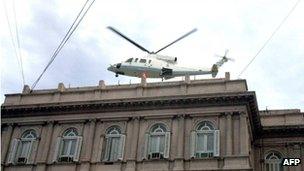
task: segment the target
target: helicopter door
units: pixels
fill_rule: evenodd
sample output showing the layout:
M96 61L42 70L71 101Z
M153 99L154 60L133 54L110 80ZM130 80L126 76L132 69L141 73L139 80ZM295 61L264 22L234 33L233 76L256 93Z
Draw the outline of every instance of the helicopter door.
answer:
M172 69L163 67L161 70L161 72L160 76L171 76L173 74L173 70Z

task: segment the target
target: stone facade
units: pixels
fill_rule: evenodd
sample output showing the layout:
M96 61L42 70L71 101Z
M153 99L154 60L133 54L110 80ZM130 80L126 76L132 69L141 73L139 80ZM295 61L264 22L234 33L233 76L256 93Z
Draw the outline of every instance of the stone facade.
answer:
M303 159L301 165L283 169L288 170L304 170L304 114L297 110L283 110L259 111L254 91L248 91L246 80L231 80L227 78L221 79L199 80L188 79L184 81L155 83L147 83L143 81L139 84L108 86L102 81L96 87L66 88L60 83L57 89L41 90L32 91L26 86L21 94L7 94L1 109L1 162L2 170L28 170L43 171L60 170L64 171L75 170L106 170L129 171L164 170L266 170L265 154L276 151L283 157L295 157ZM153 157L154 153L149 153L153 135L151 131L156 125L160 125L165 130L163 134L156 133L155 135L165 137L163 151ZM212 138L211 153L198 153L199 136L207 132ZM72 158L61 156L65 140L78 142L74 146L68 148L74 148ZM30 148L25 159L22 158L23 152L18 150L24 142L31 142ZM109 144L113 143L115 138L119 138L118 150L109 149ZM198 130L202 123L211 125L212 130ZM28 141L24 136L29 135L29 131L33 132L35 138ZM117 128L120 132L112 136L108 132L113 128ZM205 145L200 147L209 149L209 140ZM65 136L74 131L75 135ZM199 156L205 154L210 156Z

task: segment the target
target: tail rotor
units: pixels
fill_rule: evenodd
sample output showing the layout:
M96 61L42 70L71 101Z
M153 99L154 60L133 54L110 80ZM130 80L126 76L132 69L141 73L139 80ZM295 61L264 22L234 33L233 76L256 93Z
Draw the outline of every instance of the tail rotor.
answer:
M223 59L224 60L226 61L224 62L230 61L234 62L236 60L232 58L228 58L227 55L229 51L230 50L226 49L225 53L222 57L222 55L219 55L215 54L215 57L218 57Z

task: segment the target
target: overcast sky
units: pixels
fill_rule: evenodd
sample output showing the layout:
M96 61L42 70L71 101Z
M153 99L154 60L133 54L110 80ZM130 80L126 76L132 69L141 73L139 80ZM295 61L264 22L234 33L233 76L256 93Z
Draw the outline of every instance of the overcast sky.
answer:
M234 58L235 62L226 63L221 69L217 77L224 77L224 72L231 72L231 79L237 79L240 72L258 51L294 5L297 0L231 0L189 1L185 2L157 0L149 1L106 1L96 0L92 7L71 38L37 85L36 89L57 88L58 83L62 82L67 86L76 87L97 85L99 80L105 80L106 84L129 83L139 82L139 78L131 78L123 76L116 78L114 74L105 70L110 64L117 63L129 57L147 55L128 42L109 31L106 27L113 26L152 52L158 49L194 28L198 28L197 32L161 52L160 54L178 56L179 66L204 67L209 67L218 60L213 54L223 54L226 48L230 50L228 56ZM303 111L304 107L304 3L302 0L297 7L270 42L249 67L241 76L242 80L246 78L249 90L256 92L260 111L264 110L267 105L268 109L299 108ZM86 0L15 0L20 42L26 83L31 86L43 69L80 10ZM4 101L4 94L11 93L18 93L22 91L22 79L17 59L15 55L4 10L5 3L10 21L14 29L12 0L2 0L0 10L0 21L1 93L0 102ZM196 78L209 78L212 76L201 76Z

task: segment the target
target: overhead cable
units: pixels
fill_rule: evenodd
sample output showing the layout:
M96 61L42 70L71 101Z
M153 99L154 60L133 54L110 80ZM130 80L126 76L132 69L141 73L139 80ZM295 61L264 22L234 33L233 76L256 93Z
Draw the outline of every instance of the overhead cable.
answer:
M87 0L83 6L72 24L62 40L59 45L53 53L50 60L47 64L45 68L44 68L42 72L37 79L33 84L31 87L31 90L33 90L36 86L38 82L39 82L43 75L57 56L66 43L77 28L87 13L88 11L95 1L96 0L94 0L89 4L87 8L86 7L88 3L91 0ZM84 11L85 7L87 9Z
M249 66L255 59L266 46L273 37L285 22L291 14L295 9L301 0L298 0L292 8L284 18L275 30L274 30L270 36L258 51L255 55L250 61L243 69L238 76L239 79L240 77L245 71Z
M22 74L23 81L23 85L25 85L25 78L24 73L23 62L20 43L19 37L18 24L18 23L16 15L15 5L15 1L14 0L12 1L13 5L13 11L15 23L16 41L17 39L17 47L19 55L20 63Z
M7 22L10 34L11 41L13 46L15 55L17 59L17 60L20 70L22 78L23 85L25 85L25 80L23 68L21 52L20 43L18 33L18 29L16 16L14 0L13 3L13 8L15 23L15 29L16 39L17 43L15 42L13 33L11 25L9 18L8 13L5 2L5 0L3 0L3 5Z

